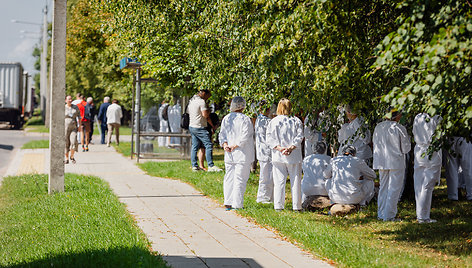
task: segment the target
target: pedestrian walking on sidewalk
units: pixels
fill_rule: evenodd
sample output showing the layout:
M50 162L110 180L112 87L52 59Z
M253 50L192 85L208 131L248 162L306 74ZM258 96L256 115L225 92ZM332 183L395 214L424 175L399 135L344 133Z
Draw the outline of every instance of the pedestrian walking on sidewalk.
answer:
M78 147L77 134L78 127L77 126L80 121L80 112L77 106L72 104L72 99L71 95L66 97L65 112L65 135L66 141L65 154L65 158L64 163L67 164L69 163L69 152L70 154L70 159L75 165L76 161L74 157L74 154Z
M230 109L231 113L227 115L223 118L219 135L220 145L224 148L225 154L224 159L226 172L224 178L224 203L227 210L243 208L244 194L249 177L251 164L254 160L255 151L254 142L254 131L251 119L242 113L246 105L244 98L237 96L232 99Z
M108 107L106 115L107 119L108 133L107 141L107 145L109 148L111 141L111 139L113 132L114 129L116 133L116 144L119 145L119 130L121 123L121 119L123 116L121 107L116 99L113 99L112 104Z
M106 144L105 139L107 131L107 118L106 116L108 107L111 105L110 101L110 97L106 96L108 97L104 97L103 103L101 104L99 108L98 119L100 125L101 131L101 144Z

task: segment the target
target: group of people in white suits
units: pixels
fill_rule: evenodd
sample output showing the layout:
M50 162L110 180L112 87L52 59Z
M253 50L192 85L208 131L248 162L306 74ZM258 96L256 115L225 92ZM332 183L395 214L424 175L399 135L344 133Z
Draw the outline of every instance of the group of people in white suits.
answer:
M159 126L159 132L174 133L180 133L181 131L180 123L181 117L181 108L180 103L176 103L175 105L171 105L164 101L160 106L158 110ZM159 136L158 139L158 145L161 147L166 147L178 144L180 144L180 137L171 137Z
M249 176L251 163L254 159L254 151L260 166L259 186L256 201L260 203L273 203L276 210L282 210L285 206L285 183L289 175L292 199L292 210L301 211L302 200L311 195L329 196L331 203L366 205L375 195L374 181L377 176L373 169L378 170L379 178L378 207L378 219L385 221L397 221L397 204L405 184L406 154L411 150L411 141L405 127L399 123L402 113L393 111L385 121L378 123L372 135L364 120L347 107L345 111L349 122L342 125L338 133L339 148L337 156L332 159L326 154L328 147L323 137L323 132L309 127L296 117L291 115L291 102L287 99L283 99L278 103L276 115L272 120L269 115L269 109L260 111L253 126L250 118L242 113L247 104L242 97L234 97L231 103L231 112L223 119L219 136L220 145L224 148L226 171L224 182L225 205L228 210L242 208L245 189ZM414 152L414 183L417 217L418 223L428 223L435 222L430 216L433 187L439 182L441 168L443 160L441 151L429 152L433 136L440 121L438 116L432 117L425 113L420 113L415 117L413 125L413 134L416 145ZM457 200L457 188L465 184L468 200L472 199L472 179L470 159L472 148L463 138L454 138L454 150L459 153L448 154L446 165L449 198ZM302 160L302 143L305 139L305 156ZM323 117L321 112L317 120Z

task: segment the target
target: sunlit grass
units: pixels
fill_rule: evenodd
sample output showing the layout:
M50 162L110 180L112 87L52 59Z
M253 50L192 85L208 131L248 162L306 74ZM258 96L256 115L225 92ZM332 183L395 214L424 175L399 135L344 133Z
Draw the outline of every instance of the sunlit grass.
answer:
M65 193L49 195L47 189L47 175L28 175L4 178L0 191L0 267L18 267L159 267L165 267L161 257L150 251L150 244L133 220L105 182L96 177L66 174L65 181Z
M45 148L49 148L49 140L34 140L27 142L23 145L21 149L36 149Z
M413 267L452 266L464 267L472 265L472 208L471 203L466 201L452 202L447 200L446 191L444 185L434 191L433 206L431 217L438 220L437 224L423 225L416 223L415 204L411 201L402 201L399 205L399 216L403 222L383 222L377 220L377 203L372 203L359 213L345 217L332 217L325 214L308 212L296 213L291 211L291 203L290 190L287 182L286 197L286 209L282 212L275 212L271 205L259 204L255 202L257 194L258 180L258 175L251 174L245 196L244 209L237 212L243 215L254 219L257 223L270 228L274 228L289 239L298 243L304 248L320 258L331 260L342 266L364 267L379 266ZM150 175L161 177L175 178L192 184L203 193L223 203L223 173L192 172L190 161L176 161L172 162L148 162L138 165ZM218 149L215 154L215 164L223 168L222 153Z

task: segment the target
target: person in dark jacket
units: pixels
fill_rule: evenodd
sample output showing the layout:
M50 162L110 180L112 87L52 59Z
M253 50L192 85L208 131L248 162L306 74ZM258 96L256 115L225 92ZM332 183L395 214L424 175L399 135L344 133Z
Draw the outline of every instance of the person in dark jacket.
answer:
M107 117L106 117L108 106L110 105L109 100L110 102L110 98L109 97L105 97L103 103L99 106L98 120L100 124L101 132L101 144L105 144L106 143L105 140L107 129Z

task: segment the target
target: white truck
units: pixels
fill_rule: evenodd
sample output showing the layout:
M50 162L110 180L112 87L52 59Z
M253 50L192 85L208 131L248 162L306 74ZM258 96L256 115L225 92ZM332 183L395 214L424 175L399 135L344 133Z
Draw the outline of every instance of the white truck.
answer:
M23 97L25 90L23 68L20 63L0 63L0 122L8 122L13 129L20 129L23 124L24 108L24 103L25 98Z

